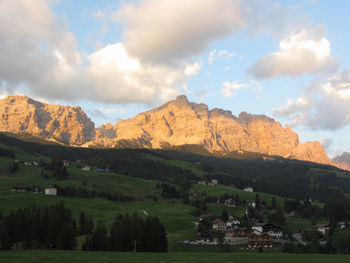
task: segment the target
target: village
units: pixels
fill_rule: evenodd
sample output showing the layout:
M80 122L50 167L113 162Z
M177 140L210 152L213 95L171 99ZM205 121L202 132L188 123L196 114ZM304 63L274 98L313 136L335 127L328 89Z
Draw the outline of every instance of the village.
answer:
M283 218L285 213L276 205L274 197L271 206L264 200L260 200L257 193L255 202L248 202L245 200L237 200L238 196L226 196L229 198L219 198L213 203L217 206L220 206L224 208L222 215L218 215L207 213L202 213L196 216L195 228L198 236L198 240L188 240L178 241L178 244L194 246L202 245L215 246L241 246L241 249L248 249L252 250L259 249L271 249L292 241L306 246L307 241L305 240L303 230L295 233L291 233L283 225L284 219L280 224L276 224L266 217L261 216L261 212L266 210L275 211L280 210ZM42 194L50 196L61 195L59 187L55 186L49 186L42 189L22 183L11 186L11 192L32 192L35 194ZM330 226L327 222L322 224L314 224L308 231L318 232L319 244L326 244L326 239L330 230ZM92 168L77 161L79 169L86 172L106 173L111 172L108 168ZM45 164L39 161L21 161L17 159L13 161L15 165L21 164L27 166L45 167ZM245 207L244 218L235 216L231 213L227 213L226 209L236 208L238 206ZM192 184L205 185L213 187L219 184L216 178L209 180L203 180L193 181ZM57 166L62 170L72 165L69 161L61 160ZM342 230L348 228L347 222L339 222L337 227ZM242 190L253 194L254 190L251 186L246 186ZM292 211L290 215L295 214ZM265 223L263 219L268 220Z

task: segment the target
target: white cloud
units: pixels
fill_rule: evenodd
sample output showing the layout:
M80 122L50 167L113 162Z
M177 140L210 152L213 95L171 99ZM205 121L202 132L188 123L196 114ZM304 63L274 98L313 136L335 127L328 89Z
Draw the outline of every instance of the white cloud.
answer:
M176 0L142 0L137 2L138 5L130 4L126 4L114 14L114 20L123 22L127 28L124 34L126 48L132 56L136 56L148 62L173 63L200 53L206 49L209 43L213 41L227 36L235 29L241 28L244 24L241 15L240 0L189 0L180 2Z
M209 55L208 62L211 66L213 64L214 60L218 59L219 57L224 56L225 58L229 58L237 56L237 53L226 51L228 50L221 50L217 52L217 50L215 49L211 51Z
M214 58L216 51L216 49L215 49L211 51L210 50L209 59L208 57L208 62L209 64L213 64Z
M77 43L74 36L59 18L54 14L46 1L42 0L1 0L0 5L1 14L0 19L0 79L2 94L14 94L20 89L31 96L53 99L75 100L79 99L115 103L128 103L132 102L151 103L172 99L181 91L188 78L197 74L200 69L200 64L187 60L177 64L162 64L148 63L135 56L130 56L123 43L116 43L104 46L90 54L80 54L76 48ZM97 12L97 17L103 17L102 12Z
M284 38L280 42L280 50L276 52L267 55L253 64L249 71L256 79L264 79L279 76L299 76L303 74L315 74L317 73L334 71L338 65L331 55L330 43L324 35L323 29L316 28L311 31L303 30L297 33L291 34Z
M184 72L186 76L187 75L189 77L193 76L198 74L201 67L201 64L199 63L189 63L191 64L187 64L187 65Z
M319 130L321 129L334 131L350 124L350 69L347 69L328 78L326 82L318 80L313 81L311 84L303 89L302 96L295 100L289 99L284 107L274 110L274 115L278 117L283 117L291 120L293 125L302 125L314 130Z
M200 67L199 63L183 64L180 66L148 64L140 61L139 59L130 57L123 43L117 43L105 47L88 56L89 66L86 70L85 75L88 81L85 86L89 87L90 92L89 97L97 100L122 103L126 101L143 102L153 103L159 100L165 101L173 98L183 86L186 82L188 78L198 73ZM103 92L100 92L100 87L103 87Z
M247 89L249 85L241 83L238 81L234 81L232 82L227 81L222 83L222 84L224 87L221 91L222 95L227 98L229 98L236 92L241 89Z

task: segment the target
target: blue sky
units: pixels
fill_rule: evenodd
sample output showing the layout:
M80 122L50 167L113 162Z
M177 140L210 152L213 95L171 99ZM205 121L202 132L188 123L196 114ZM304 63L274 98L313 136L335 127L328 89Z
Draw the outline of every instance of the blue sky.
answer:
M233 0L143 0L133 1L101 0L1 0L0 5L0 51L3 56L0 62L0 96L15 94L24 94L43 101L68 105L80 105L98 126L109 121L113 123L154 107L174 98L180 94L185 94L190 101L206 103L211 108L217 107L231 110L236 116L242 111L273 117L283 125L288 124L297 132L302 142L319 140L331 157L344 151L350 152L350 83L349 18L350 2L346 0L333 1L329 0L280 1L260 0L245 1Z

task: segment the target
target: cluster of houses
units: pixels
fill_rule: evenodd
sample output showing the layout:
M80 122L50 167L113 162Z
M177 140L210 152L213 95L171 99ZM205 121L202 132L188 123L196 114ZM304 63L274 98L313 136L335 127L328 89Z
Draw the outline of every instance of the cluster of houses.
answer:
M23 183L19 183L11 187L11 192L29 192L33 189L28 185ZM47 187L46 189L45 187L43 193L46 195L57 195L57 188L53 187ZM40 193L38 189L36 188L34 191L34 193Z
M33 161L24 161L23 164L26 166L40 166L40 161L35 160ZM72 164L70 162L66 160L62 160L63 166L68 167ZM16 159L16 160L13 161L17 163L23 163L20 160Z
M250 247L261 247L259 246L271 247L274 242L279 242L283 239L283 234L282 229L274 225L269 223L265 223L260 220L255 222L251 228L242 227L240 221L231 215L228 216L227 220L225 220L221 217L215 216L208 214L202 214L199 218L200 223L204 220L211 223L213 232L222 232L226 244L241 244L248 243ZM202 239L210 239L209 233L205 233L201 232L203 233L199 233Z
M208 181L202 180L198 181L197 184L206 185L213 186L218 184L218 183L217 179L211 179L213 180L206 182Z

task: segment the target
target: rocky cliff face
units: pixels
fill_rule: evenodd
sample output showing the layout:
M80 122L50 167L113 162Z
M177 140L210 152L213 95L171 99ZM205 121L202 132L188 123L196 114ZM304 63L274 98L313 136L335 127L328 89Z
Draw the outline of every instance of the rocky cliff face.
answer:
M236 118L231 112L216 108L209 111L207 105L189 102L185 96L179 96L174 100L152 110L139 114L132 118L120 121L113 125L109 123L101 126L95 130L94 124L79 107L52 105L41 103L24 96L11 96L0 101L0 131L7 131L15 133L26 133L46 139L56 140L71 145L97 145L106 147L125 146L159 148L164 144L176 145L191 144L198 144L203 145L210 151L232 151L237 150L255 152L327 164L333 164L318 141L303 144L299 142L298 135L287 126L283 128L280 123L263 115L253 115L243 112Z
M86 115L80 107L75 107L55 105L51 105L35 101L25 96L11 96L1 100L0 101L0 131L6 131L20 134L21 133L26 133L46 139L50 139L65 143L65 144L80 145L94 139L95 135L95 128L94 124Z
M142 113L130 119L120 121L114 126L109 125L98 127L94 143L107 146L114 146L121 142L129 141L133 145L145 145L154 148L159 148L162 144L167 143L171 145L194 144L199 144L204 145L209 151L230 151L239 150L264 153L264 154L277 155L287 158L291 158L310 161L327 164L333 164L330 160L319 142L309 142L305 144L300 143L298 139L298 135L287 126L284 129L281 124L263 115L253 115L243 112L237 117L233 116L231 112L215 108L211 110L204 104L198 104L189 102L185 96L178 96L175 101L171 101L158 108Z
M346 152L345 152L340 155L339 155L332 159L332 161L336 163L339 168L350 171L350 153Z

